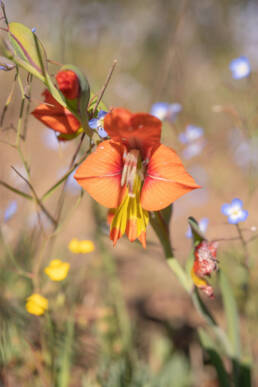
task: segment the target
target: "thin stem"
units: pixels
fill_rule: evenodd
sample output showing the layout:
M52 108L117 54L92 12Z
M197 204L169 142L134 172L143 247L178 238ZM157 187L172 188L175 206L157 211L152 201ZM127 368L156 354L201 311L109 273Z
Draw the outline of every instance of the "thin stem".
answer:
M9 258L13 263L15 267L17 274L21 275L27 278L32 279L33 277L33 273L25 272L27 271L23 270L17 262L14 255L9 246L5 241L4 236L0 227L0 236L4 247Z
M206 322L212 329L214 333L223 346L226 353L231 357L232 349L230 343L226 334L220 327L200 297L197 289L193 287L192 281L188 277L186 272L179 263L176 259L173 254L173 250L171 245L168 226L165 224L164 219L162 221L162 213L152 213L150 219L152 225L154 230L160 241L168 264L170 268L174 273L184 288L191 297L194 305L196 309Z
M15 188L1 180L0 181L0 185L1 185L15 193L29 200L33 200L33 197L30 195L26 193Z
M188 0L185 0L181 2L177 2L180 3L181 8L180 6L179 14L177 18L175 29L173 28L172 27L168 41L168 47L167 47L165 60L160 72L161 76L161 80L159 77L157 87L155 91L155 100L159 100L161 94L164 88L167 84L168 79L177 46L176 41L180 31L182 22L183 19L187 8L188 2Z
M239 237L241 241L243 247L245 260L244 259L244 264L247 269L249 269L249 253L247 243L244 238L242 231L238 223L236 225L237 232L238 230Z
M10 103L12 99L15 88L17 77L17 73L16 73L11 89L6 101L1 115L0 122L0 127L2 128L4 121L6 113L8 109Z
M30 189L33 195L36 202L39 206L41 209L50 220L53 224L55 226L57 226L57 222L53 217L48 211L43 204L37 194L33 186L32 185L20 172L16 170L16 168L12 166L12 168L26 183Z
M7 17L5 9L5 6L3 1L1 1L1 6L3 14L3 17L8 28L9 23Z

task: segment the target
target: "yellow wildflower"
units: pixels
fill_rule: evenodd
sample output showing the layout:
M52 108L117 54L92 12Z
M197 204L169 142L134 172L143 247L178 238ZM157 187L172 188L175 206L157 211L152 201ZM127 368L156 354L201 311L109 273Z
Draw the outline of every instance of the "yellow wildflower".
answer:
M27 298L26 306L26 310L31 314L33 314L39 316L44 314L44 313L48 308L48 300L44 297L39 294L35 293L33 294Z
M66 262L64 262L58 259L55 259L50 262L49 266L46 267L44 271L48 275L51 280L56 281L60 281L64 280L67 276L68 272L70 268L70 264Z
M68 247L71 252L79 254L79 253L84 254L90 253L91 252L95 250L95 246L93 242L89 240L83 240L79 241L77 238L73 238L70 242L68 246Z

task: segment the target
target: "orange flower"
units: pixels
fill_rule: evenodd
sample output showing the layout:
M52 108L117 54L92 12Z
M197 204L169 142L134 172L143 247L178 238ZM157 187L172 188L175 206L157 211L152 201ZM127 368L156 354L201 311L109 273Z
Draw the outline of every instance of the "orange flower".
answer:
M65 70L57 73L56 78L58 85L58 86L60 90L66 98L71 99L75 99L79 97L80 86L78 78L74 71L70 70Z
M138 113L134 114L124 108L116 108L106 115L104 121L104 129L112 139L100 143L96 149L77 170L75 177L80 185L98 202L106 207L114 209L110 229L110 237L115 244L125 232L131 242L138 238L145 248L146 242L146 229L149 219L148 211L157 211L164 208L186 193L199 187L191 176L185 170L180 159L172 148L160 144L161 128L161 121L152 115L145 113Z
M42 94L44 97L44 103L40 104L32 113L34 117L41 121L45 125L50 128L60 133L60 140L64 140L69 139L69 135L74 135L80 129L81 125L77 118L67 109L65 108L56 101L46 88ZM72 71L65 70L67 71L60 71L56 76L57 81L59 89L63 93L66 98L72 99L79 95L79 82L77 77L75 73Z

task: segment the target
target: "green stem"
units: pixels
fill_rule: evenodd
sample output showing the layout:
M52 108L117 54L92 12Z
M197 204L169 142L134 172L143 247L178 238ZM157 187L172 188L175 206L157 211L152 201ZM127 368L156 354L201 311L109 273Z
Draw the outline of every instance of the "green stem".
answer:
M239 236L240 239L243 247L244 253L245 258L244 265L247 269L248 271L249 267L249 253L247 243L244 238L242 231L238 223L237 222L236 226Z
M188 293L191 297L194 305L196 309L213 331L213 332L219 341L223 346L224 350L228 356L232 356L232 347L230 342L226 334L218 325L215 319L211 313L203 302L199 295L198 290L194 288L192 282L185 271L176 259L173 254L168 227L163 217L161 211L157 213L152 213L150 219L151 224L155 232L161 243L164 253L167 262L170 268L174 273L184 288Z

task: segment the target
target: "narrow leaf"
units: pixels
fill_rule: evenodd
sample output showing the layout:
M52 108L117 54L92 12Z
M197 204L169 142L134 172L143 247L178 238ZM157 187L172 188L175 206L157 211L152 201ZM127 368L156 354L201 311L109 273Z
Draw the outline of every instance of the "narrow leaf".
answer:
M202 347L203 347L209 356L210 361L216 369L219 381L219 386L222 387L228 387L230 384L229 375L228 375L224 366L223 361L219 353L218 352L216 347L212 340L202 328L201 327L198 331L198 332Z
M233 355L235 359L240 358L241 354L240 334L239 325L239 320L238 316L237 305L230 285L227 278L222 270L220 270L219 277L219 281L222 294L223 302L225 310L227 322L228 335L232 345Z
M33 69L34 76L36 73L39 79L44 78L44 69L47 69L47 60L45 51L43 46L35 34L26 26L20 23L13 22L9 24L9 41L12 47L13 59L16 63L21 65L23 67L28 71Z

